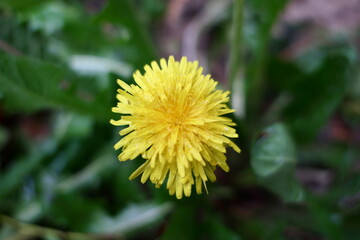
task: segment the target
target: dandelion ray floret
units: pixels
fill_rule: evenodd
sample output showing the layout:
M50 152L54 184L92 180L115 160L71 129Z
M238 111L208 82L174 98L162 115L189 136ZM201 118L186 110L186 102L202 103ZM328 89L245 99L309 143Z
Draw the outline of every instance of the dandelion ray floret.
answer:
M141 155L145 162L130 176L131 180L141 175L141 182L145 183L148 179L159 188L166 180L166 186L171 196L175 194L178 199L191 195L192 186L194 185L198 194L202 193L202 185L206 188L206 181L216 181L214 170L218 166L227 172L229 168L226 162L226 147L228 146L240 153L240 149L229 139L238 137L232 119L222 116L235 111L227 107L230 92L216 89L217 82L208 75L203 75L197 61L188 62L185 56L180 62L171 57L167 61L161 58L159 66L155 61L144 67L145 73L135 72L133 76L136 84L129 85L118 79L119 87L117 96L118 104L111 111L121 114L121 119L109 121L115 126L128 126L120 131L121 140L114 145L116 150L122 148L122 151L118 157L120 161L132 160Z

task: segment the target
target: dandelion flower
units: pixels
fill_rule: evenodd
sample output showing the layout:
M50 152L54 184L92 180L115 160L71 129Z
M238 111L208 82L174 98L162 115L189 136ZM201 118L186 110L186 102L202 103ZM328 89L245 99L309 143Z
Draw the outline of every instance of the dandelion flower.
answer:
M191 194L193 184L198 194L202 193L202 185L206 188L206 181L216 181L214 171L218 165L225 171L229 171L225 155L227 146L232 147L235 151L240 152L239 148L229 139L238 137L234 128L235 124L232 119L222 116L235 111L228 108L226 104L229 100L229 91L224 92L216 89L217 82L212 79L210 75L203 75L197 61L189 62L184 56L179 63L171 55L168 60L160 59L160 67L155 61L144 67L145 73L135 72L133 76L136 84L129 85L118 79L119 88L117 98L119 102L111 111L122 114L120 120L110 120L111 124L118 126L128 126L118 133L123 137L113 146L116 150L122 148L122 152L118 157L120 161L131 160L141 155L145 162L129 177L130 181L141 174L141 182L145 183L148 179L159 188L167 180L166 186L171 196L175 194L178 199Z

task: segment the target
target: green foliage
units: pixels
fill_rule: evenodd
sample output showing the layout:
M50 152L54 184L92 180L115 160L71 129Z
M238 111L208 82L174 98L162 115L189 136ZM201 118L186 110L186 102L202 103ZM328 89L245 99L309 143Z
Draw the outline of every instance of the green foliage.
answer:
M340 215L335 212L331 212L333 211L327 204L313 198L315 197L308 195L307 200L311 214L312 214L318 227L321 232L323 232L327 239L335 240L342 239L343 234L342 231L341 225L342 220Z
M340 103L345 91L345 88L348 81L349 67L349 61L343 56L336 55L334 56L331 55L324 59L322 65L314 72L308 75L296 83L290 91L293 93L293 99L285 109L284 113L295 136L303 140L311 139L325 123ZM302 127L306 125L306 128Z
M27 11L32 8L42 4L47 1L45 0L3 0L0 2L0 6L4 8L9 9L13 11L17 11L19 12L23 11Z
M0 198L2 198L10 192L17 189L18 186L23 183L25 177L30 173L39 167L42 162L46 159L46 157L54 151L54 144L51 142L47 142L40 148L29 154L25 157L18 159L7 169L6 173L0 176Z
M217 1L200 1L182 6L175 1L145 0L70 1L66 0L0 0L0 239L44 239L49 240L70 239L164 239L227 239L300 240L307 239L352 240L360 237L359 199L360 189L359 157L360 83L359 58L354 44L360 39L354 34L332 35L322 29L320 35L311 23L294 25L278 21L290 0L224 1L221 5L225 10L219 13ZM131 73L166 53L176 56L191 49L194 45L201 65L218 80L226 79L224 68L228 69L234 108L243 110L244 115L228 115L236 122L239 139L235 140L242 150L241 154L228 153L229 173L216 172L217 182L208 184L209 193L180 200L168 195L164 186L158 189L149 184L142 184L137 180L130 182L128 177L140 165L141 157L124 163L118 161L113 146L119 139L118 132L123 128L111 126L108 121L114 117L110 110L115 104L117 77L131 83Z
M198 239L198 230L196 227L196 216L194 215L195 211L194 206L179 206L172 216L168 223L167 229L161 238L166 239L172 239L176 240L187 239Z
M257 113L259 105L262 99L260 97L265 86L264 82L264 68L266 67L268 55L266 53L268 50L271 33L272 28L278 17L288 1L286 0L275 0L267 1L256 0L248 2L253 11L253 21L257 21L256 24L251 24L245 25L245 34L244 38L250 47L252 56L251 60L248 64L246 75L245 90L248 98L246 101L248 106L247 111L248 116L251 120Z
M52 94L60 95L63 92L59 91L60 86L60 82L64 77L64 72L61 68L48 63L34 60L22 57L13 57L2 54L0 55L1 61L1 93L4 97L9 108L18 108L24 110L32 111L47 107L54 105L56 101L52 100ZM61 102L60 98L57 102ZM58 97L54 96L55 100Z
M52 202L51 207L49 210L49 215L53 217L53 220L55 224L64 226L66 228L74 231L76 230L85 232L89 230L91 224L104 214L102 211L101 205L95 200L90 200L78 195L74 194L58 194ZM68 211L64 211L65 208Z
M280 124L275 124L263 130L259 135L259 139L254 144L252 148L251 161L252 168L258 176L260 181L268 188L278 194L286 201L292 202L301 201L303 198L303 190L297 181L294 176L296 163L296 157L295 146L284 125Z
M0 151L4 145L7 141L9 136L8 135L7 131L3 128L1 126L0 131Z
M1 85L0 92L4 99L5 103L8 108L29 112L46 108L65 108L79 113L93 115L94 117L105 118L109 116L105 108L96 102L87 102L77 96L73 93L69 93L70 91L63 86L70 84L65 79L65 69L47 62L42 62L37 60L24 57L13 57L0 54L0 63L1 67L0 72L0 83Z
M129 56L128 57L138 68L142 67L152 61L156 57L155 48L149 37L147 32L143 26L142 19L136 14L135 10L135 6L133 2L129 0L118 1L114 0L109 0L107 5L101 13L97 16L96 21L99 22L107 22L113 24L117 24L121 27L124 28L127 33L128 37L127 41L132 48L130 52L128 52ZM134 58L130 55L141 53L143 57L139 58Z
M295 146L284 125L280 124L275 124L263 130L259 135L259 139L257 140L252 148L252 166L256 174L262 177L267 177L275 174L283 168L289 166L294 168L296 161Z
M47 41L45 37L41 32L32 30L27 22L22 23L14 17L4 16L0 15L0 21L4 24L1 24L0 29L0 35L1 39L7 43L11 43L11 45L8 45L8 49L12 54L19 55L24 54L38 58L42 59L47 57L48 53L47 54L46 50Z
M237 233L230 229L221 221L220 217L215 215L210 215L212 216L208 216L209 222L205 225L205 229L208 229L207 237L205 238L212 239L219 239L223 238L231 240L241 240L242 238Z

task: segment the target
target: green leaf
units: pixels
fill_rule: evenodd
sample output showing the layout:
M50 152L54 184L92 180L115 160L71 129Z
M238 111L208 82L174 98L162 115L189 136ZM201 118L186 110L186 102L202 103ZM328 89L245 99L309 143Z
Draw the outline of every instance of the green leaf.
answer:
M281 59L276 58L272 58L269 62L266 73L269 81L272 87L275 87L281 91L289 91L295 90L297 86L304 78L306 73L301 70L294 62L287 62Z
M278 123L268 127L261 132L258 140L253 145L251 153L251 163L252 167L262 184L269 189L282 197L286 201L301 201L303 196L303 192L301 187L295 178L294 174L296 161L295 146L286 128L283 124Z
M303 201L304 195L304 190L295 177L295 169L292 167L283 167L279 172L274 175L269 176L264 178L259 178L260 183L283 199L286 202L299 202Z
M66 69L52 64L39 61L34 59L23 57L13 57L0 53L0 93L6 106L10 109L27 112L35 111L40 109L53 108L65 108L81 114L91 115L99 119L110 119L110 111L106 107L95 102L86 101L76 96L76 94L69 89L65 89L62 85L71 84L65 80Z
M326 58L320 68L294 85L292 92L293 96L293 100L286 108L284 112L285 118L291 130L296 138L301 141L307 141L312 139L315 135L323 126L342 100L347 83L349 70L349 61L344 57L340 55L334 55Z
M280 171L283 168L289 166L294 167L296 160L295 151L295 147L290 136L287 131L284 125L280 124L275 124L265 129L260 133L260 137L255 143L252 149L252 162L251 160L252 167L258 176L265 177L273 175Z

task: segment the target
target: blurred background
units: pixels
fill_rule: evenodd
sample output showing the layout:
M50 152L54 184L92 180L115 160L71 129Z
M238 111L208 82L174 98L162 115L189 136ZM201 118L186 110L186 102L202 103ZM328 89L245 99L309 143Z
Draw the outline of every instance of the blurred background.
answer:
M0 0L0 239L10 240L109 239L173 239L316 240L360 239L360 71L358 54L360 49L360 0L253 0L249 1L233 0ZM220 83L219 88L232 90L231 106L238 110L232 117L237 123L239 138L236 142L242 150L241 155L228 150L229 173L216 171L218 181L208 184L209 193L179 200L169 195L165 187L156 190L151 183L141 184L139 179L130 182L127 177L142 163L142 159L119 163L113 146L119 139L119 128L109 125L110 118L119 118L110 112L116 101L117 77L131 83L133 71L152 61L171 55L196 60Z

